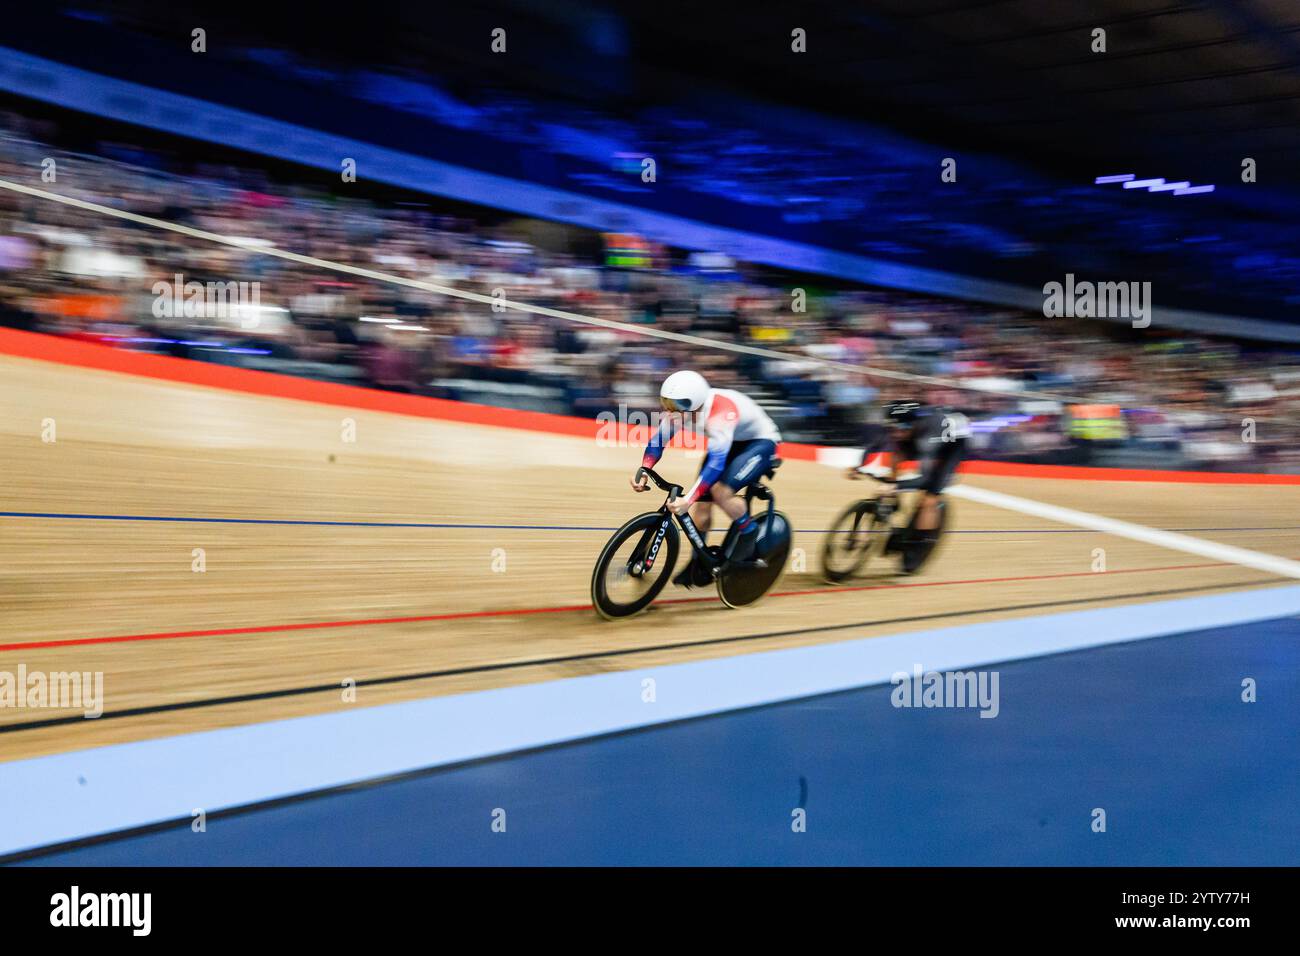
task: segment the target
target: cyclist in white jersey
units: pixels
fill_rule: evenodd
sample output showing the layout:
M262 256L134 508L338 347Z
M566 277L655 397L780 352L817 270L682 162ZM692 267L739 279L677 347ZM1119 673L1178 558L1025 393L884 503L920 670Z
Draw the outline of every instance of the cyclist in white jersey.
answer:
M685 369L668 376L660 390L661 405L667 413L644 451L642 466L653 467L676 432L688 424L705 434L708 447L697 480L686 493L668 506L678 515L690 508L691 517L703 535L710 529L712 506L716 504L734 521L723 552L729 561L746 561L752 556L758 529L739 492L765 474L771 466L781 440L779 430L762 408L746 395L735 390L710 388L703 376ZM648 477L638 482L635 476L630 483L638 493L649 489ZM690 567L673 581L690 586Z

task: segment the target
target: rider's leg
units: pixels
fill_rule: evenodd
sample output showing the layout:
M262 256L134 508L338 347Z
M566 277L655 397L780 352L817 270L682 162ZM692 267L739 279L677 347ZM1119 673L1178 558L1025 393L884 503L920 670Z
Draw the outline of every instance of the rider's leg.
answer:
M749 513L745 500L740 496L727 484L720 482L712 487L710 494L714 501L732 521L732 527L727 540L725 556L729 561L747 561L752 557L757 538L758 524Z
M757 439L738 445L722 476L711 488L711 496L733 522L724 549L728 561L741 562L752 558L758 538L758 524L749 513L747 503L738 493L751 483L760 480L768 469L777 449L775 443L766 439Z
M701 534L706 540L711 525L712 503L707 499L701 499L692 505L689 511L692 520ZM692 587L699 558L691 548L690 553L690 558L683 569L673 579L673 583L679 586Z
M711 526L712 504L708 499L701 499L692 505L689 512L692 519L697 528L706 539Z
M743 498L737 495L735 491L724 483L719 482L711 488L710 495L713 500L733 522L742 518L748 512Z
M925 562L931 549L937 542L941 533L940 528L942 521L942 496L937 492L927 489L923 491L909 527L896 532L900 537L900 546L896 549L902 552L902 571L907 574L915 573Z
M939 527L939 495L926 492L923 496L921 503L918 507L915 527L920 531L933 531Z
M960 462L964 455L965 443L963 438L947 444L934 464L926 482L922 488L923 496L917 508L915 518L915 528L924 537L933 537L940 525L941 495L955 473Z
M737 442L729 453L724 474L711 488L708 495L691 507L691 516L702 535L706 535L711 525L711 512L714 504L718 504L732 521L732 529L727 537L725 557L729 560L742 561L752 556L757 537L757 525L749 515L744 499L736 495L748 482L760 479L769 466L776 449L776 444L768 440ZM696 560L694 555L686 568L673 579L674 583L689 585Z

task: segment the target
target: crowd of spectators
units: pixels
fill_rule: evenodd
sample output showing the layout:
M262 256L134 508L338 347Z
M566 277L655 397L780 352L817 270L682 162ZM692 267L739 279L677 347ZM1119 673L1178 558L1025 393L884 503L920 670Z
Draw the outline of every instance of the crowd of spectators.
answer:
M425 199L359 198L340 187L331 193L274 180L264 169L209 164L123 143L101 143L90 154L57 148L58 129L11 114L0 118L0 178L244 241L235 247L0 190L0 323L129 348L408 392L588 416L654 407L658 382L673 368L695 367L717 385L745 389L771 409L788 440L851 443L862 417L876 399L911 394L960 409L974 421L978 454L1039 460L1141 461L1163 466L1300 470L1293 420L1300 400L1300 366L1295 357L1227 341L1131 330L881 290L846 289L830 280L782 275L728 261L648 245L634 267L609 266L600 238L551 224L456 211ZM263 254L265 246L409 279L613 321L779 351L783 356L750 355L518 311ZM257 283L256 302L166 314L178 276L182 282ZM1078 422L1122 408L1116 428L1088 433ZM941 379L943 384L901 382L845 365Z

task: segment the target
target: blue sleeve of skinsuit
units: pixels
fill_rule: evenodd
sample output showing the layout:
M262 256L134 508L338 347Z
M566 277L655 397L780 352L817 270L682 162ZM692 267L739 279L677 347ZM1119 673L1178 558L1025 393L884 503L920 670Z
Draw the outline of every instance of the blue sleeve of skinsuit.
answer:
M672 419L666 416L661 421L659 427L651 437L643 455L642 465L646 467L651 467L661 459L665 448L672 438L676 430Z

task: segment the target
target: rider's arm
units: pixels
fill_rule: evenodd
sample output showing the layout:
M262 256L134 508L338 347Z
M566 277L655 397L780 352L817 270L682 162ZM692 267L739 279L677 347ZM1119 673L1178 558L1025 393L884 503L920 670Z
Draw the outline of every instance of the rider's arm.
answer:
M653 467L661 458L665 449L677 430L676 425L671 415L664 415L661 419L658 429L653 433L643 455L642 463L643 467Z
M727 455L731 445L730 435L724 444L715 442L713 438L709 438L706 460L703 468L695 484L686 492L687 503L693 503L705 495L722 474L725 469Z
M869 459L875 455L890 449L891 444L887 430L884 426L872 423L864 426L862 432L862 443L864 447L862 459L858 467L865 466Z
M730 401L715 399L714 406L705 427L707 442L706 460L697 481L686 494L688 503L693 503L701 498L722 475L726 467L727 456L732 446L738 416L735 408Z
M884 426L874 423L869 423L862 427L860 442L863 448L860 462L850 468L850 474L867 475L878 479L892 481L898 466L899 456L892 437ZM889 453L890 465L886 466L879 458L885 453Z

